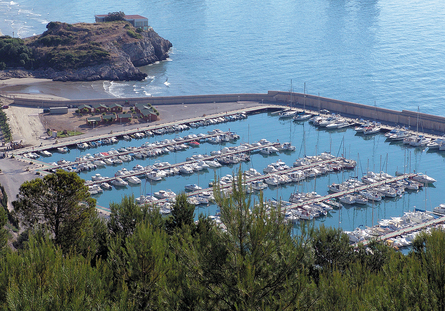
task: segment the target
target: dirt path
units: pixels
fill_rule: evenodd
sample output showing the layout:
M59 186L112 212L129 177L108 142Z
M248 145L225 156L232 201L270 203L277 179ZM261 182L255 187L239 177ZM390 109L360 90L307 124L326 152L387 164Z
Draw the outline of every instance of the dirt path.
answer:
M22 141L22 144L26 146L29 145L40 145L40 137L46 136L44 127L41 122L39 115L42 111L42 109L36 108L31 108L14 106L10 106L9 108L4 110L9 119L9 124L14 141Z

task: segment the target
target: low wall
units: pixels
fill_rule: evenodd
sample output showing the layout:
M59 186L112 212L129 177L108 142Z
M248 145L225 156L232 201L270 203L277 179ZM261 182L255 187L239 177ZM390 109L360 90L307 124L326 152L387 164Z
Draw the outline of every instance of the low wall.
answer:
M253 101L263 103L271 103L318 111L324 109L350 117L379 121L384 124L391 125L410 126L415 130L418 124L420 131L438 134L445 134L445 118L437 116L403 110L402 112L378 107L343 101L306 94L275 91L268 91L268 94L226 94L204 95L180 96L158 97L124 98L117 98L86 100L52 101L48 100L39 100L15 98L14 104L28 106L51 107L58 107L62 106L73 107L79 106L77 105L98 103L109 104L114 103L131 106L137 103L145 102L154 105L186 104L219 103L241 101Z
M86 104L86 105L98 103L109 104L114 103L122 105L128 104L133 105L136 103L149 103L153 105L189 104L210 103L214 102L217 103L244 101L269 102L274 100L273 96L266 94L220 94L216 95L202 95L180 96L158 97L121 98L94 99L88 100L64 100L60 101L54 100L38 100L18 98L14 98L14 104L18 105L29 106L51 107L60 106L76 107L80 105Z
M437 134L441 134L445 133L445 119L444 117L415 112L406 110L398 111L378 107L343 101L306 94L285 92L278 92L268 91L273 95L277 102L283 102L294 107L304 109L304 108L317 111L324 109L346 116L378 121L388 125L410 126L412 130L418 127L419 131Z

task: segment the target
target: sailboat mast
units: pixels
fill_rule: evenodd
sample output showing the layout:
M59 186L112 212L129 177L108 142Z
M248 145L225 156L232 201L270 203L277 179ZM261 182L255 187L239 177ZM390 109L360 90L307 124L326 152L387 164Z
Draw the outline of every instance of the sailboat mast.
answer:
M303 110L305 110L305 106L306 96L306 82L304 82L304 105Z
M293 97L292 99L293 95L292 80L291 78L291 82L290 95L290 105L292 109L293 106Z

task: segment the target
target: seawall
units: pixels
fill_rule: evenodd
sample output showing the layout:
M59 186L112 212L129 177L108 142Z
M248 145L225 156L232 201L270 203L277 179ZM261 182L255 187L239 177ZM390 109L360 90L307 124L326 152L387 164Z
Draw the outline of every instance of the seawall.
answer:
M415 130L418 124L419 131L442 135L445 131L445 117L437 116L405 110L399 111L322 97L307 94L276 91L268 91L268 94L224 94L158 97L122 98L58 101L25 99L16 97L13 104L27 106L52 107L68 106L69 107L76 107L83 104L91 104L98 103L109 104L114 103L131 106L136 103L146 102L155 105L187 104L218 103L241 101L253 101L261 103L266 103L289 106L296 108L318 111L325 109L348 117L359 118L378 121L388 125L412 126L410 127Z

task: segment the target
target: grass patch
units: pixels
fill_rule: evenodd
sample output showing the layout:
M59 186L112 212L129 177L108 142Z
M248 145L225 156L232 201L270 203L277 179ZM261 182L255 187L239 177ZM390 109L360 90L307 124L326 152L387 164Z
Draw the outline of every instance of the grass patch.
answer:
M83 133L79 131L71 131L63 130L65 131L57 132L57 138L64 138L74 136L82 135ZM52 132L49 128L47 131L48 136L52 136Z

